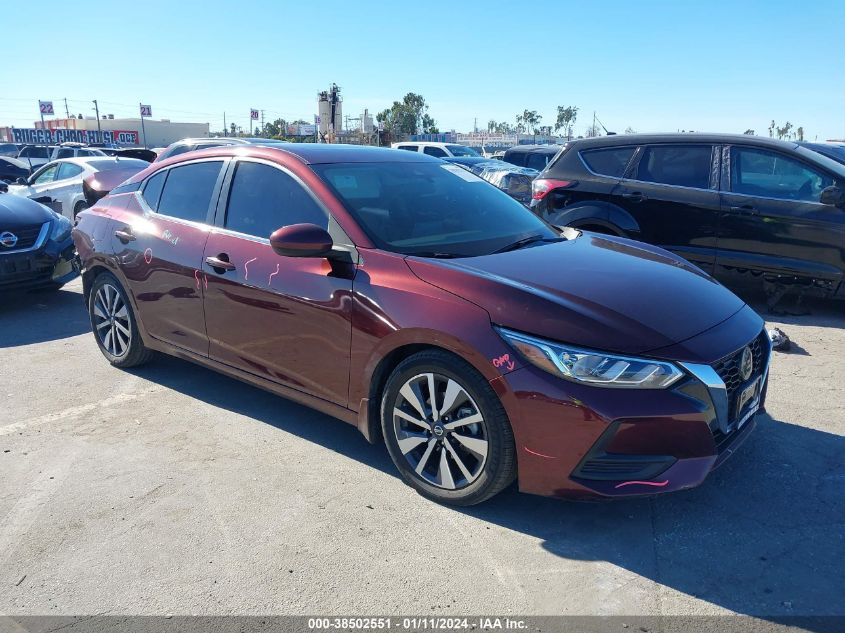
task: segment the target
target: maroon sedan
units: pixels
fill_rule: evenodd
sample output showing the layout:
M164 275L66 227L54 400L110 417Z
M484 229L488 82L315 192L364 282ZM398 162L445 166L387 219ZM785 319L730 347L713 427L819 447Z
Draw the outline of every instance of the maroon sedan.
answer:
M372 442L383 439L403 479L423 495L445 503L474 504L491 497L516 479L524 492L565 497L612 497L672 491L696 486L749 435L765 398L771 344L757 313L699 269L661 249L625 239L551 227L501 191L460 167L417 153L359 147L303 144L280 147L221 147L186 154L151 165L81 215L73 236L84 265L84 289L97 342L106 359L119 368L148 362L154 350L176 355L277 393L353 424Z

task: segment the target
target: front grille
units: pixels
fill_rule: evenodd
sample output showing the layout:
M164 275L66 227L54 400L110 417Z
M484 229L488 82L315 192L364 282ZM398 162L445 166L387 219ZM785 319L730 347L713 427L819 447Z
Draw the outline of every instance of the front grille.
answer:
M600 453L599 451L593 451L576 469L573 473L575 477L592 480L651 479L663 472L676 461L673 457L665 456L644 456Z
M739 389L745 383L740 374L740 366L742 354L745 346L713 364L713 368L724 382L726 387L728 402L729 422L733 424L736 411L737 399L739 395ZM749 345L752 351L753 363L753 368L750 379L760 376L767 361L768 349L765 331L762 331Z
M5 228L0 224L0 234L8 231L14 234L18 239L14 247L10 248L0 245L0 254L30 248L35 244L42 227L42 224L11 228Z

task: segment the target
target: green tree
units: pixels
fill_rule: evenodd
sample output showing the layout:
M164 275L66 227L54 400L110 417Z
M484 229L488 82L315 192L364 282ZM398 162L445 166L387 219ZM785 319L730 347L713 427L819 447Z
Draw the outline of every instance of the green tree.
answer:
M755 135L755 130L752 129L748 129L742 134L747 135Z
M630 126L627 126L624 132L626 134L635 134L637 133L635 129Z
M804 140L804 130L802 126L799 126L796 131L799 142Z
M556 132L563 130L566 134L568 139L571 135L571 129L574 124L577 117L578 107L572 106L562 107L564 106L557 106L557 118L554 128Z
M385 129L391 136L416 134L421 133L437 133L436 121L428 114L428 107L423 96L410 92L405 95L402 101L394 101L391 107L377 113L376 120L383 123Z

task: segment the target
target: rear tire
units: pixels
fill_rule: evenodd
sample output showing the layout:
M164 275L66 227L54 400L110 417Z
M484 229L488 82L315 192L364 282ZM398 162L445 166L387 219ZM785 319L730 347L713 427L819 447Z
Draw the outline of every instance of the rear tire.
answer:
M516 465L513 433L504 408L486 379L473 367L461 358L439 350L430 350L414 354L400 363L391 374L383 391L381 405L382 430L389 453L403 480L423 496L437 502L459 506L467 506L480 503L495 495L513 482L516 476Z
M89 296L89 315L95 338L102 353L114 367L127 368L141 365L152 359L153 353L144 346L139 333L136 319L126 292L118 280L110 273L101 273L94 281Z

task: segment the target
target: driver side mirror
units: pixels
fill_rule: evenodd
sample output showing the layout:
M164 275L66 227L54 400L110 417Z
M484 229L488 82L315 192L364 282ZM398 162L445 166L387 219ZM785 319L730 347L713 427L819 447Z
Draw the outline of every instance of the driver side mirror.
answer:
M22 177L18 177L15 182L15 184L20 185L28 185L28 182L26 178Z
M838 207L842 207L845 206L845 190L842 189L836 186L829 186L822 190L820 197L821 204L830 205Z
M305 223L286 226L280 228L270 235L270 245L278 255L289 257L325 257L332 251L333 241L328 231L316 225Z

